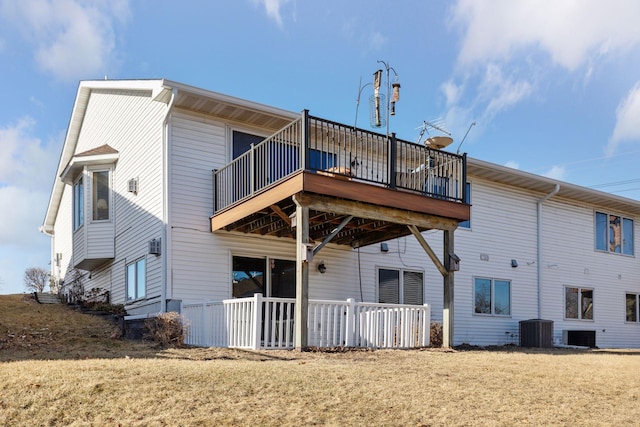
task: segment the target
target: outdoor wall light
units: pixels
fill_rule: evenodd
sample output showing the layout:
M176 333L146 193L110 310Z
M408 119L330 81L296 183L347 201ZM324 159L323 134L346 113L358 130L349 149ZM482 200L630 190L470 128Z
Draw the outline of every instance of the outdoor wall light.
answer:
M323 260L322 263L321 261L317 266L317 270L322 274L324 274L325 273L327 269L325 264Z
M518 263L517 260L513 259L511 261L511 266L512 268L516 268L518 267Z
M382 242L380 247L380 251L385 253L389 251L389 248L387 243L386 242Z

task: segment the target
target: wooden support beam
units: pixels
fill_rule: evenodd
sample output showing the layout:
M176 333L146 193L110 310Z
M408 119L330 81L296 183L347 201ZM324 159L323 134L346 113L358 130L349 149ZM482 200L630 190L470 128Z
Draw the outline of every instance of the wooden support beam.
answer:
M296 292L295 315L295 349L301 351L308 347L308 298L309 276L309 261L306 257L306 247L309 243L309 208L300 203L294 195L293 199L296 204L296 245L297 249L296 262Z
M337 199L333 197L310 193L300 193L295 195L296 199L310 209L342 215L352 215L355 217L371 219L406 225L414 225L426 229L456 230L459 222L455 219L426 214L413 211L409 211L378 205L342 199Z
M444 290L443 313L443 347L448 348L452 347L454 344L454 273L449 261L450 254L454 254L454 231L444 231L443 248L444 252L449 273L448 275L444 276Z
M433 250L426 241L416 226L412 225L408 225L408 227L411 232L425 251L444 278L448 277L451 274L440 261L437 256ZM445 254L446 257L446 251Z
M274 204L270 206L271 210L275 213L282 219L290 226L291 226L291 220L287 214L278 206Z

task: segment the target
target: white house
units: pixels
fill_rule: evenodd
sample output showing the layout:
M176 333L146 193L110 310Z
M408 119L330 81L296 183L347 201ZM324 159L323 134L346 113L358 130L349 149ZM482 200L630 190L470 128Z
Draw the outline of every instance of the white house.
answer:
M72 284L85 292L108 291L111 303L123 303L132 317L179 309L192 322L189 342L201 345L224 345L258 348L350 345L384 347L413 347L428 344L428 320L444 322L446 345L466 343L481 345L519 343L519 322L537 318L552 321L554 342L604 347L640 347L638 262L634 250L635 218L640 212L640 202L565 183L345 125L301 113L290 112L166 80L81 81L42 229L51 239L51 272L69 293ZM548 322L523 322L548 334Z

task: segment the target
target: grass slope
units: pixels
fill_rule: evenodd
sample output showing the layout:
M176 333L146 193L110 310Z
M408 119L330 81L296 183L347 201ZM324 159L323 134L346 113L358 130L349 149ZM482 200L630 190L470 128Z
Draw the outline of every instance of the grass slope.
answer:
M480 425L484 426L549 425L583 426L636 425L640 416L640 351L586 351L509 349L505 351L460 351L446 350L313 352L273 351L258 352L227 349L157 349L151 345L110 338L113 330L108 322L72 311L62 306L40 306L15 297L0 297L0 400L0 425L96 426L241 425L392 425L403 426Z

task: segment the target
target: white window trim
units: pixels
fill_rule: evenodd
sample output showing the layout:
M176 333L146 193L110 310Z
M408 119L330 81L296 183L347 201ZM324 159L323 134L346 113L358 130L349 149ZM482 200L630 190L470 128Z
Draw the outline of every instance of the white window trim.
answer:
M381 266L376 266L375 287L375 301L378 302L380 297L379 292L379 272L381 269L399 271L399 305L404 305L404 272L418 273L422 274L422 286L423 304L426 304L427 297L426 299L425 271L420 269L404 268Z
M627 291L623 293L624 299L624 320L626 324L636 325L640 325L640 292L634 291ZM626 296L628 295L635 295L636 299L636 321L631 321L627 320L626 315Z
M72 190L72 224L73 234L83 228L86 218L86 179L84 173L80 173L77 178L73 181ZM77 218L76 211L76 187L81 179L83 183L78 187L82 189L82 195L81 199L82 207L81 212L83 213ZM77 219L80 219L80 223L76 227Z
M115 192L113 191L114 175L114 170L113 166L100 165L93 167L87 169L88 180L88 185L85 185L85 194L87 194L87 188L88 190L89 196L84 199L89 201L89 217L91 223L106 223L113 222L114 218L114 196ZM93 218L93 209L94 173L98 172L108 172L109 196L109 200L108 204L109 214L108 219L101 220Z
M270 270L271 266L271 260L275 260L296 262L295 258L288 257L270 256L251 254L230 252L229 259L229 279L228 298L233 298L233 258L238 257L260 259L265 260L266 265L266 269L264 281L265 294L264 297L271 297L273 291L272 287Z
M592 319L582 319L582 299L581 297L582 291L592 291L594 296L593 297L594 303L595 301L595 289L591 287L585 287L565 285L563 288L563 303L564 301L563 310L563 316L564 320L568 321L587 322L595 322L595 303L592 309L593 312ZM578 298L578 318L572 318L566 317L566 290L573 288L578 289L579 293Z
M469 186L469 204L470 206L469 211L470 215L469 220L468 220L470 224L469 227L460 226L455 230L461 230L472 231L473 227L472 213L473 207L472 196L473 198L473 184L472 180L467 180L466 184L465 182L465 187L468 182Z
M138 258L131 262L125 264L125 298L126 304L129 304L146 299L147 293L148 262L146 255ZM129 275L128 271L130 265L135 265L136 273L136 282L134 288L137 294L138 285L137 280L138 276L137 271L138 267L138 263L144 259L145 269L144 274L145 280L144 295L135 295L133 299L129 299Z
M513 317L513 300L512 296L513 290L513 283L511 279L506 279L493 277L481 276L473 276L471 289L472 295L472 316L486 317L509 318ZM491 284L490 293L491 291L491 313L476 313L475 308L475 285L476 279L481 279L490 280ZM495 293L494 289L495 285L495 281L509 282L509 314L495 314Z
M594 251L600 253L604 253L616 255L621 256L631 257L635 257L635 251L636 253L635 244L636 237L635 228L635 218L628 217L621 214L615 213L610 211L600 210L594 210L593 217L593 224L594 234L593 239ZM624 224L624 220L628 220L632 221L633 225L632 229L633 237L633 254L629 254L622 252L624 245L621 241L621 252L617 252L606 249L597 249L597 214L602 214L606 215L607 219L607 223L606 227L607 233L607 242L609 239L609 229L608 222L610 216L615 216L620 218ZM624 240L624 235L620 237Z
M271 134L266 134L263 129L254 128L250 127L234 125L226 125L227 155L227 163L232 162L233 160L233 132L235 131L253 135L264 138L264 139L268 138Z

